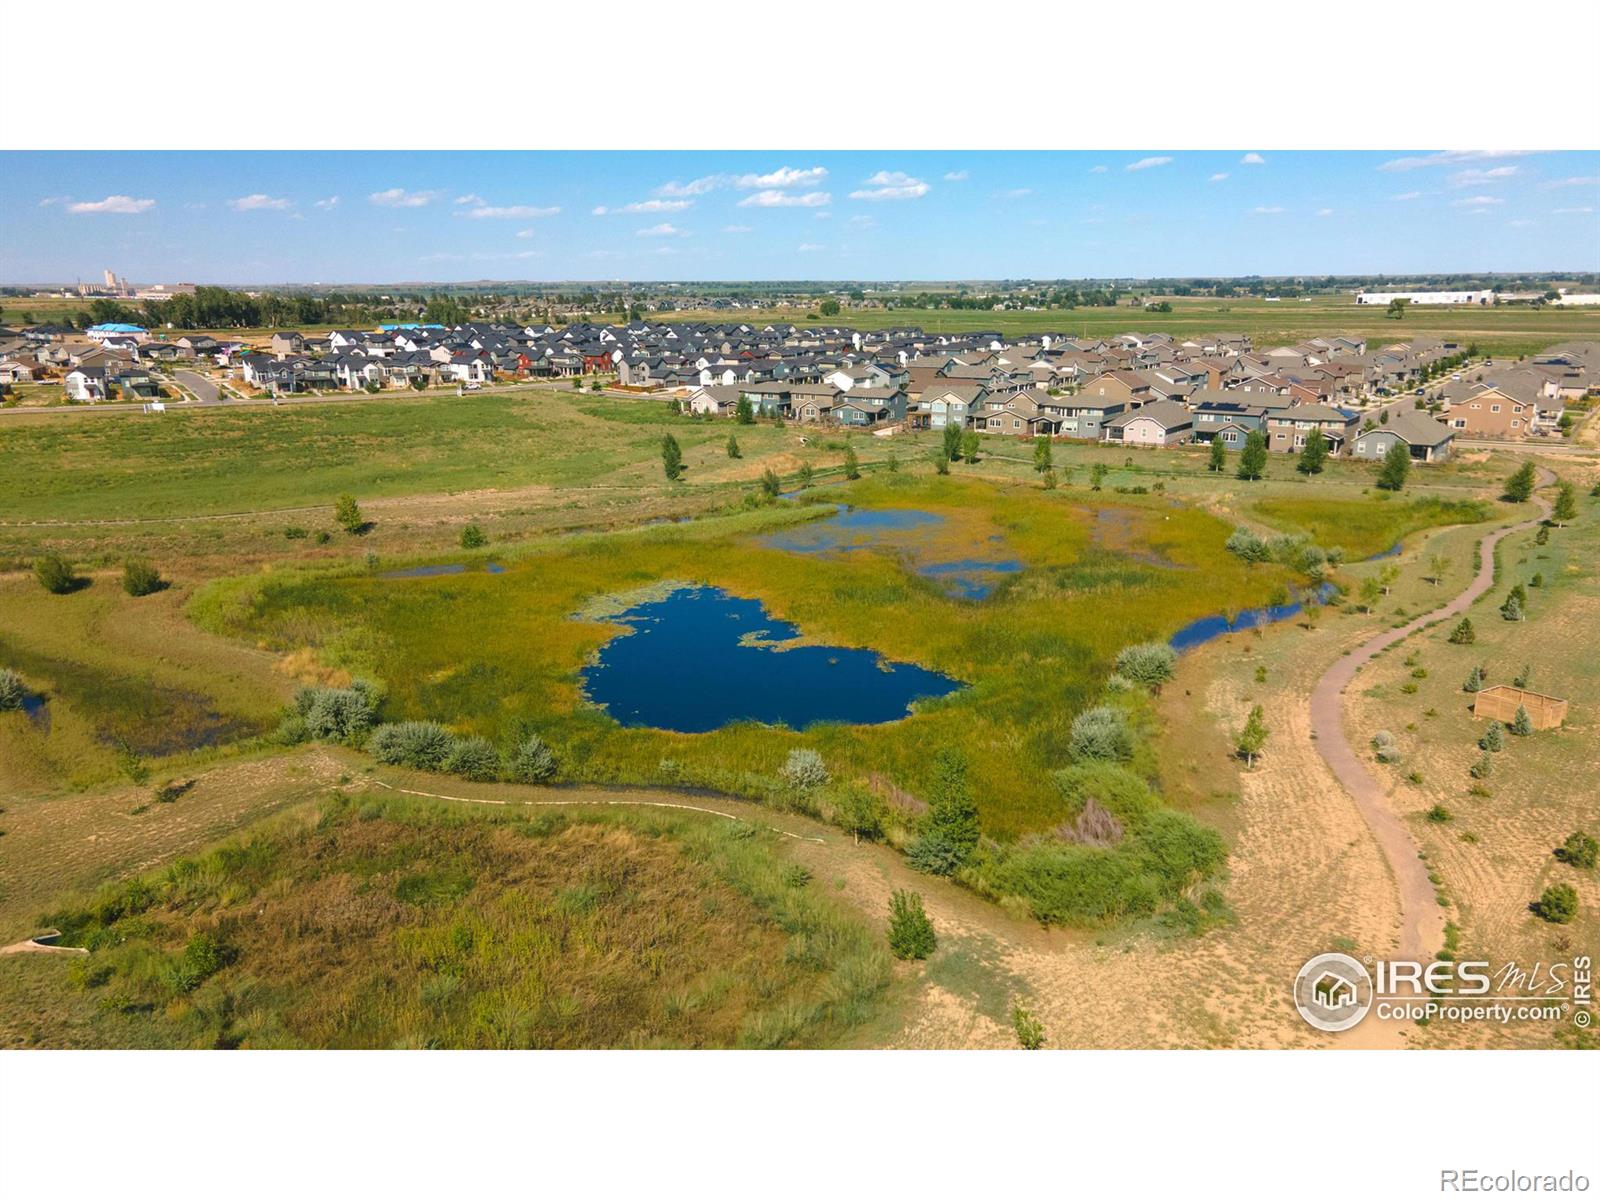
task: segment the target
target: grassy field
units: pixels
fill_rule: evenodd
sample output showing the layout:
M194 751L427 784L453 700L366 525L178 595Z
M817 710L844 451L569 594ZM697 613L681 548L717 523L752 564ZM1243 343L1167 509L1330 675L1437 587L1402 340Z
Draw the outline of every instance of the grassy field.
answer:
M749 825L650 810L549 812L521 809L466 809L359 790L330 793L259 824L227 842L62 906L45 919L94 953L81 959L33 957L0 974L0 1023L6 1045L367 1048L779 1047L829 1045L878 1013L890 980L889 959L877 936L786 860L776 836Z
M1272 527L1305 534L1322 547L1341 547L1351 559L1363 559L1390 550L1410 534L1432 527L1459 523L1470 524L1485 520L1490 511L1482 501L1444 499L1434 496L1405 500L1386 492L1377 492L1373 497L1357 500L1332 499L1324 497L1269 497L1250 504L1249 511Z

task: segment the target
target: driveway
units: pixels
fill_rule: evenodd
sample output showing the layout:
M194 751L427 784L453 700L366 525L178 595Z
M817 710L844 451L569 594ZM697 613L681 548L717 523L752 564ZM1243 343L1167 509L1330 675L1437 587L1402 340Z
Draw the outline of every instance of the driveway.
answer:
M216 382L199 373L185 370L174 370L174 377L181 385L194 395L200 405L209 405L221 403L221 389Z

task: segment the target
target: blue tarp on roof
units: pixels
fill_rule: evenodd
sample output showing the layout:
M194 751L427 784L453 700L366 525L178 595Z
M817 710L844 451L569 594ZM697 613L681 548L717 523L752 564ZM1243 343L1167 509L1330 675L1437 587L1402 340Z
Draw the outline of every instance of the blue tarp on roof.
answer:
M142 333L146 332L145 328L133 324L117 323L108 323L91 327L90 332L121 333Z
M445 325L434 323L410 322L403 322L399 323L382 323L379 327L380 331L389 331L401 329L444 329Z

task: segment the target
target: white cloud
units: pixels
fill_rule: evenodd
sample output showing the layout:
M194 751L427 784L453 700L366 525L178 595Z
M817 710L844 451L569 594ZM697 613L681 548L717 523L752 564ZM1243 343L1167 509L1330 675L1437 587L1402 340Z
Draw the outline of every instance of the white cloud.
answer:
M729 225L723 227L722 232L729 234L743 234L753 232L753 228L749 226L733 224Z
M866 187L849 193L851 199L870 201L900 200L920 198L930 190L927 182L899 171L880 171L865 181Z
M1168 164L1173 161L1172 156L1150 156L1128 164L1124 169L1129 172L1146 170Z
M693 201L684 199L651 199L632 203L611 211L630 214L641 214L683 211L693 206Z
M228 201L229 206L238 212L272 210L282 211L291 207L291 201L286 198L274 197L261 193L255 193Z
M1393 201L1403 202L1417 199L1422 196L1422 192L1418 191L1412 191L1394 195L1389 198Z
M865 228L873 227L877 224L875 218L869 215L862 214L851 216L849 219L852 224Z
M1473 168L1454 173L1450 181L1452 187L1481 186L1517 175L1521 169L1516 166L1502 166L1485 170Z
M1249 152L1244 155L1240 161L1242 165L1265 165L1266 160L1261 154L1254 152Z
M743 189L777 189L814 186L828 176L828 170L820 166L806 169L796 169L785 166L767 174L745 174L731 177L730 181L733 186Z
M1524 156L1532 151L1481 151L1448 151L1418 156L1409 156L1386 161L1377 168L1383 171L1401 171L1426 167Z
M329 197L318 200L314 202L314 207L321 209L331 209L337 206L340 202L340 196L334 195Z
M610 210L605 206L596 206L591 209L591 216L605 216Z
M505 206L494 206L483 205L456 214L471 219L536 219L558 215L561 210L559 206L541 207L525 205Z
M454 203L458 205L486 205L487 201L482 197L475 193L467 193L467 194L456 197Z
M961 182L967 180L970 176L970 171L963 169L947 172L943 176L944 181L949 182Z
M1568 207L1558 208L1552 211L1556 215L1586 214L1595 212L1594 206L1578 206L1574 207Z
M538 236L539 231L531 227L517 231L515 236L520 239L526 239Z
M738 207L820 207L831 203L832 197L828 192L788 193L771 189L766 189L752 194L739 201Z
M1106 165L1097 165L1089 168L1089 173L1094 174L1100 174L1107 173L1109 169Z
M654 226L637 230L636 235L642 237L662 237L687 236L686 232L669 223L664 222Z
M75 214L140 214L153 207L157 201L153 199L136 199L127 195L118 194L109 196L99 201L87 201L72 203L68 206L68 212Z
M1210 176L1208 182L1214 183L1229 179L1229 172L1217 172Z
M1576 186L1587 187L1600 187L1600 176L1574 176L1558 180L1549 181L1542 186L1547 189L1553 189Z
M46 207L58 204L65 204L70 201L70 197L64 196L53 196L40 199L38 203L38 207Z
M1021 199L1033 194L1033 189L1029 187L1018 187L991 193L992 198L999 199Z
M1334 209L1325 207L1318 210L1315 215L1319 217L1327 217L1334 214Z
M1502 204L1504 202L1502 198L1488 195L1477 195L1459 199L1452 202L1453 206L1462 207L1472 206L1477 207Z
M808 252L819 251L825 248L823 245L812 243L802 243L797 246L797 252Z
M1514 219L1507 222L1508 226L1513 227L1527 227L1535 225L1535 221L1528 219Z
M382 207L405 208L423 207L431 203L443 193L435 191L408 192L401 188L396 187L370 194L369 199L371 203Z
M1285 211L1282 206L1256 206L1250 211L1254 214L1268 215L1275 214L1279 214Z
M717 185L720 177L713 175L699 178L683 183L676 181L670 181L656 189L658 195L673 197L692 197L711 192Z

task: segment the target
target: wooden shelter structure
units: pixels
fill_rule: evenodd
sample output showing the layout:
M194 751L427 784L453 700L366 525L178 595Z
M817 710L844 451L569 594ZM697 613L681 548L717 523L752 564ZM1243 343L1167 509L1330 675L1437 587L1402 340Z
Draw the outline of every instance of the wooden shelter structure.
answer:
M1557 728L1565 721L1568 711L1567 700L1507 685L1495 685L1476 692L1473 709L1474 716L1496 720L1509 726L1514 720L1519 707L1526 709L1533 728L1539 730Z

